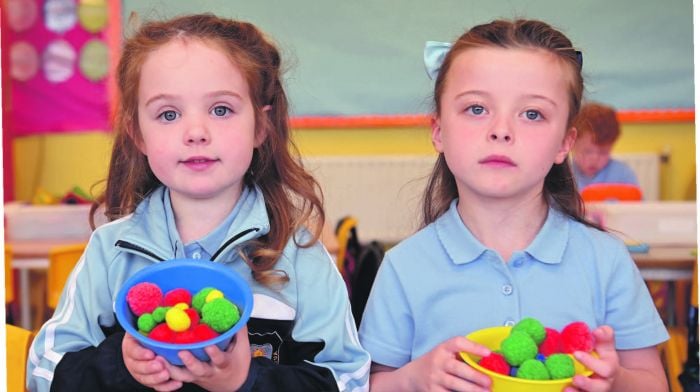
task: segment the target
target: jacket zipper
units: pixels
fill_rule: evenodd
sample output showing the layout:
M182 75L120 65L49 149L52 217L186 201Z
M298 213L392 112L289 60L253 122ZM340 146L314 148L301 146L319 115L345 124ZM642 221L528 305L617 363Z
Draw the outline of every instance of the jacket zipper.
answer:
M133 250L148 256L157 260L158 261L164 261L165 259L146 249L142 247L126 241L118 240L115 244L115 246L120 247L126 249Z
M246 230L245 230L235 235L228 240L212 255L211 260L214 261L227 247L240 238L245 235L249 233L254 231L256 232L260 230L259 228L251 228Z
M158 261L165 261L165 259L146 249L142 247L126 241L118 240L115 244L115 246L125 249L132 250L150 257ZM254 231L256 232L260 230L259 228L251 228L238 233L229 239L216 251L212 257L212 262L230 245L238 239L247 234Z

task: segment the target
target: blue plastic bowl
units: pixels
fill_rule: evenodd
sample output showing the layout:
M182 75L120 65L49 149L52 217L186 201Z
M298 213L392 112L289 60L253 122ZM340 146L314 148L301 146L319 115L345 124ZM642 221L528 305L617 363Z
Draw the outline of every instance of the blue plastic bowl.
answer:
M140 270L126 281L122 286L117 295L115 304L116 318L123 328L145 347L153 351L175 365L184 365L176 353L185 350L189 351L201 361L209 361L209 357L204 350L205 346L216 345L222 350L226 349L236 332L246 324L250 317L253 305L252 291L247 282L235 272L218 263L191 259L175 259L159 263ZM190 291L193 295L203 288L208 287L213 287L223 292L224 296L239 307L240 313L240 319L232 328L213 339L195 343L183 344L167 343L151 339L138 332L136 325L136 317L129 308L126 299L127 292L131 287L142 282L150 282L158 285L164 294L175 288L184 288Z

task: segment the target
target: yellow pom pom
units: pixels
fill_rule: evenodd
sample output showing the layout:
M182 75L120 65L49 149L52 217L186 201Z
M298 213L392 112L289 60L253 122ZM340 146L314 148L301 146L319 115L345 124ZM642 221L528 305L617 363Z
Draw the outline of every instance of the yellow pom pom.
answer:
M186 330L190 327L191 321L188 315L183 310L176 307L171 307L167 312L165 316L166 323L170 329L176 332L181 332Z
M223 293L221 291L217 289L213 289L213 291L212 289L206 297L205 302L206 303L207 303L215 299L224 297Z
M189 308L189 305L187 303L181 302L173 306L176 308L183 310L185 310Z

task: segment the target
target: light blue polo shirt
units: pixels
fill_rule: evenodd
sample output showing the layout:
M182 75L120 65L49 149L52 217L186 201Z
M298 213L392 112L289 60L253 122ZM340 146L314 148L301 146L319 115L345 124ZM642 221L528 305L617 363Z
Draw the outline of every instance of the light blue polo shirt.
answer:
M362 320L360 331L360 343L369 351L374 362L393 367L400 367L426 353L445 340L486 327L513 324L525 317L536 317L546 326L559 330L572 321L585 321L591 329L604 324L614 327L617 348L622 350L650 347L668 339L668 335L639 272L622 241L609 234L585 226L550 207L545 223L533 241L525 250L515 252L506 264L493 249L487 248L476 239L462 222L457 211L455 199L447 212L434 222L388 251L377 275Z
M171 203L169 196L169 189L166 188L164 199L166 220L169 232L171 243L180 245L184 247L185 257L195 259L210 260L213 255L219 248L227 238L225 238L238 212L245 203L246 198L251 194L250 189L244 186L241 194L237 202L232 210L224 220L213 230L202 238L188 243L183 246L177 229Z
M621 161L613 159L610 159L607 165L592 177L588 177L581 172L575 164L572 164L572 170L579 190L583 189L584 187L592 184L607 183L617 183L639 185L637 177L633 170L625 163Z

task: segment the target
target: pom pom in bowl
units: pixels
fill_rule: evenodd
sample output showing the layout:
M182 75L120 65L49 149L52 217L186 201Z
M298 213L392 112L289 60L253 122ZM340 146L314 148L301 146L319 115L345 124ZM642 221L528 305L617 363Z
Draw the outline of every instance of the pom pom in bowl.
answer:
M251 288L243 278L233 271L219 263L189 259L176 259L159 263L145 268L139 271L127 280L120 289L116 297L115 308L117 319L121 326L142 345L168 360L172 364L179 365L183 364L177 353L184 350L189 351L201 361L210 361L203 348L214 344L222 351L226 349L234 336L247 322L250 317L253 305L253 300ZM159 341L146 337L137 330L137 318L129 308L127 301L127 294L130 288L142 282L148 282L156 284L165 293L175 289L184 288L194 294L206 287L215 287L223 293L224 297L234 303L240 309L240 319L229 329L212 339L194 343L176 344Z
M492 392L523 392L527 391L550 392L559 392L572 383L572 378L568 378L553 380L532 380L507 376L490 370L483 367L478 364L480 357L469 353L461 352L460 355L465 362L477 370L489 376L492 380ZM509 336L512 327L502 326L482 329L465 336L470 340L483 345L487 347L491 350L498 350L503 340ZM576 374L590 376L593 372L572 357Z

